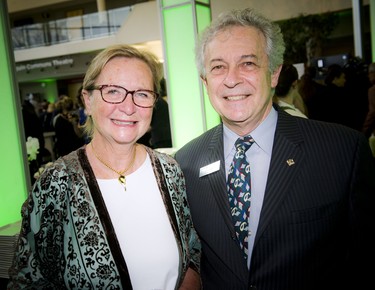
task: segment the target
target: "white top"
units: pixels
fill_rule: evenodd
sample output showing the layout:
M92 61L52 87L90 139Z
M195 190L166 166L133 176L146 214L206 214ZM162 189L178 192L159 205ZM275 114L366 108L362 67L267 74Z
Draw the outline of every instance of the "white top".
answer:
M117 179L98 179L98 183L104 199L129 271L133 289L140 290L175 289L179 272L179 254L176 241L154 174L148 154L146 159L142 166L136 171L131 174L126 176L126 192Z
M297 108L295 106L280 100L278 100L278 105L285 111L291 115L304 118L306 118L308 117Z

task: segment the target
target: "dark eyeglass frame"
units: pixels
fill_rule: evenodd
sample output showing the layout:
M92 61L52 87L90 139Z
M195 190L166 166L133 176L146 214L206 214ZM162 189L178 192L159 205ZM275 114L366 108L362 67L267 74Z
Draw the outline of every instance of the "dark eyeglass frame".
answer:
M122 86L110 84L106 84L104 85L94 86L88 89L89 90L99 90L103 101L107 103L114 104L119 104L123 102L124 102L128 95L129 94L131 94L132 100L134 104L135 105L142 108L152 108L155 104L159 96L159 94L151 90L143 89L136 90L132 91L128 90ZM125 95L122 101L116 102L110 102L106 100L103 96L102 90L108 87L113 87L122 89L125 91ZM154 95L154 101L152 105L150 106L142 106L138 104L134 101L134 94L137 92L146 92L150 93Z

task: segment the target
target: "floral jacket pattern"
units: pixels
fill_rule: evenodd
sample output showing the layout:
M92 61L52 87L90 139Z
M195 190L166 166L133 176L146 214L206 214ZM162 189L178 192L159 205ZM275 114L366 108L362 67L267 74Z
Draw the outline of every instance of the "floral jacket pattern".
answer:
M29 196L22 208L22 226L13 264L9 271L10 277L8 289L132 289L129 273L97 182L86 155L85 149L81 148L57 160L54 165L46 170L35 183ZM177 241L180 257L179 276L176 289L180 285L189 266L199 273L200 249L200 244L196 233L192 226L192 222L185 192L185 180L178 164L170 156L152 150L146 147L149 154L158 185Z

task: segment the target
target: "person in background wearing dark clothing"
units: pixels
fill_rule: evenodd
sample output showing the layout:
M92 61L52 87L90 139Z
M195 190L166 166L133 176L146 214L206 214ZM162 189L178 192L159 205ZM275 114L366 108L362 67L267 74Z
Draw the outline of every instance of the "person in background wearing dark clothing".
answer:
M168 103L165 99L167 96L166 85L164 77L160 83L160 96L157 100L154 106L153 111L152 118L149 130L138 140L138 143L145 145L154 149L161 148L168 148L172 147L172 142L170 124Z
M324 92L325 86L319 83L315 80L317 72L316 67L310 66L311 67L306 67L305 72L301 77L299 83L298 89L301 96L306 106L307 110L307 116L311 119L317 120L321 119L321 106L324 106Z
M203 290L247 290L251 289L268 290L333 290L369 289L374 284L375 262L375 168L368 142L363 133L341 125L292 116L272 104L272 100L282 65L285 47L280 28L274 23L249 9L226 12L214 20L202 34L196 50L196 56L199 73L206 88L211 103L222 119L222 123L204 133L178 150L175 155L184 173L188 198L193 222L202 244L201 275Z
M371 63L368 68L368 78L371 85L371 86L368 90L368 112L365 119L364 123L362 127L362 131L369 140L369 143L373 154L374 160L375 163L375 63Z
M44 132L49 132L54 131L53 125L52 123L54 115L55 105L56 104L52 103L45 102L43 106L43 110L40 115L39 117L41 120Z
M375 135L375 62L369 65L368 70L368 78L371 85L371 86L368 90L368 112L362 127L362 132L364 133L367 138L369 138L372 134Z
M38 139L40 148L44 148L44 140L42 123L40 119L37 114L33 105L30 101L26 100L25 100L22 105L22 111L24 127L25 135L26 139L29 137L33 137Z
M318 120L329 122L341 124L348 126L350 118L352 104L349 103L349 99L346 91L344 87L346 82L346 77L343 68L338 64L333 64L328 67L326 76L324 80L325 85L326 85L324 94L320 104L321 112L321 118Z
M161 87L160 96L156 102L155 106L153 110L153 114L151 124L151 128L150 132L151 136L151 148L168 148L172 147L172 142L170 125L169 112L168 104L165 98L167 94L165 79L163 78L161 82Z
M349 57L348 61L343 67L343 72L344 70L346 80L344 88L347 98L348 114L346 118L345 126L346 125L361 132L362 126L365 120L368 108L368 90L369 86L368 71L368 64L364 63L361 59L354 57Z
M34 105L28 100L24 100L22 107L22 114L24 127L25 137L26 141L28 137L33 137L38 139L39 145L39 152L36 157L36 160L29 161L29 168L30 176L33 183L34 180L33 175L44 162L44 157L48 157L50 154L46 148L45 150L45 142L43 134L43 130L42 123L36 112Z
M78 116L72 113L73 107L73 103L72 99L67 96L65 96L58 101L56 106L59 113L55 117L53 121L54 129L55 127L56 141L55 145L56 147L56 153L57 157L60 157L66 155L82 146L84 143L82 130L78 127Z

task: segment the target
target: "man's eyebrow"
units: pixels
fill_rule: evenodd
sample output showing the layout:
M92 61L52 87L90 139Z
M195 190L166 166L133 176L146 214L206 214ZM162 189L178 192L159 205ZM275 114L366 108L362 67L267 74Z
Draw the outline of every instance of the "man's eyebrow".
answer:
M240 58L240 60L249 58L254 59L258 59L258 57L254 54L249 54L247 55L242 55ZM219 61L224 61L223 58L213 58L215 59L211 59L210 62L210 63L218 61L221 62Z
M219 61L218 62L223 61L223 59L221 58L213 58L215 59L211 59L210 62L211 63Z
M250 58L258 60L258 57L254 54L251 54L247 55L242 55L240 59L245 59Z
M246 55L242 55L240 58L240 60L249 59L253 59L258 60L259 58L254 54L248 54ZM225 62L225 60L224 59L219 57L220 58L215 58L210 60L209 63L210 64L217 62Z

